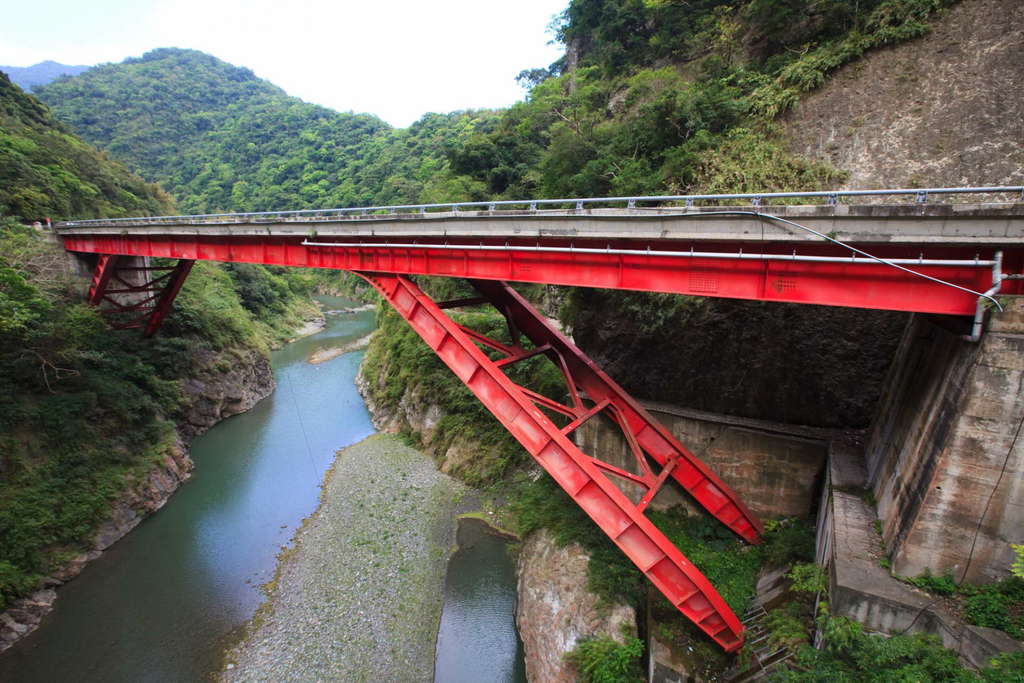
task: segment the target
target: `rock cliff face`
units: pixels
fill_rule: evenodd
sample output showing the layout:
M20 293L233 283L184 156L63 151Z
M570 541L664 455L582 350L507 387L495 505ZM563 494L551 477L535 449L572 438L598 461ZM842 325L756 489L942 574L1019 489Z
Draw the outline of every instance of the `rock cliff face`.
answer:
M189 479L194 465L187 452L187 443L224 418L246 411L273 391L275 385L269 360L256 350L238 351L232 350L219 354L207 351L196 353L192 376L183 383L187 405L177 425L178 438L175 443L154 467L134 481L112 505L109 519L96 531L90 550L77 555L64 566L43 580L44 589L13 603L10 608L0 614L0 651L5 650L18 640L35 630L50 611L57 596L54 588L76 577L86 565L132 530L146 517L160 509L181 484Z
M189 404L179 425L179 431L185 439L189 440L204 432L221 420L246 411L273 391L275 384L269 360L257 351L251 349L243 351L233 350L220 354L208 351L200 351L195 354L192 375L185 381L184 391Z
M636 615L633 607L600 605L596 597L586 589L589 555L576 543L561 549L550 534L542 530L531 535L523 545L518 564L518 587L517 624L524 647L528 680L549 683L571 683L577 679L577 672L564 658L581 639L592 636L607 636L622 642L626 634L636 636Z
M1024 184L1024 67L1024 24L1019 20L1020 0L967 0L957 4L931 22L934 30L920 39L873 53L839 70L820 90L808 96L787 116L785 123L793 152L809 159L826 162L849 173L846 188L855 189L1012 184Z
M433 400L425 388L417 385L409 385L395 408L388 408L377 402L369 388L370 382L379 382L383 379L366 377L361 369L356 381L359 390L366 404L375 428L382 432L393 434L412 433L419 439L422 449L434 458L441 472L457 477L472 465L474 458L486 457L483 451L473 440L472 435L458 436L443 443L436 438L439 424L444 415L442 408Z
M792 304L714 299L690 299L686 305L683 297L590 289L575 292L574 341L632 395L705 412L819 427L864 427L869 424L888 368L908 318L904 313Z

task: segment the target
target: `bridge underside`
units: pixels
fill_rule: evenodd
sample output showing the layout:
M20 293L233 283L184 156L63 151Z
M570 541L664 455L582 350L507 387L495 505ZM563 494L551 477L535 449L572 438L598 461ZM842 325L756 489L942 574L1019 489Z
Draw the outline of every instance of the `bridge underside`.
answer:
M639 242L634 240L579 241L560 237L538 239L480 240L456 239L386 240L375 238L309 244L305 237L206 236L199 234L187 236L109 235L64 235L68 251L319 268L623 289L703 296L973 316L978 296L859 256L854 258L848 250L822 242L801 242L798 249L784 243ZM900 260L904 267L976 292L986 292L993 284L994 247L930 246L924 256L918 247L871 244L864 248L876 256ZM1020 272L1020 252L1006 254L1012 272Z

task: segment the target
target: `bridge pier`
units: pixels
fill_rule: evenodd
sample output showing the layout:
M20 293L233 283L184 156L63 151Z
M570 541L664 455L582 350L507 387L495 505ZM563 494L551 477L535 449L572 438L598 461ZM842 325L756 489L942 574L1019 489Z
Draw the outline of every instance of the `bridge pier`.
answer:
M1007 311L993 314L981 343L972 343L938 325L930 316L913 315L892 364L865 451L868 481L877 501L884 545L896 575L917 576L927 569L938 574L951 571L956 581L985 582L1006 577L1014 556L1010 543L1024 544L1024 443L1021 426L1024 421L1024 296L1003 297Z
M190 271L194 261L180 258L176 265L152 266L149 256L131 256L112 254L101 254L96 261L88 294L89 303L100 308L111 326L117 329L141 328L145 337L153 335L159 328Z

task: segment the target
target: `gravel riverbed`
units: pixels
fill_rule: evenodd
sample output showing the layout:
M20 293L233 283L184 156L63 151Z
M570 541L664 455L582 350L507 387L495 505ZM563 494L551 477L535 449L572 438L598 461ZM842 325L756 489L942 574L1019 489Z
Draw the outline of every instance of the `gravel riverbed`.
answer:
M223 681L296 681L300 680L383 681L433 681L435 641L442 608L445 571L454 528L454 511L466 488L437 470L430 458L385 435L375 435L340 452L324 482L320 506L296 534L293 546L282 552L276 578L268 588L269 598L250 623L241 643L226 653Z

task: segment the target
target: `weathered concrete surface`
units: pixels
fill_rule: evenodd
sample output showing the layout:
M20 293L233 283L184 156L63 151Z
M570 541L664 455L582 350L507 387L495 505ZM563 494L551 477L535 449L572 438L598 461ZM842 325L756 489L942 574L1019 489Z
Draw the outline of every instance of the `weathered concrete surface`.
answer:
M335 217L296 217L285 221L275 218L264 221L229 217L205 219L176 218L149 223L128 220L108 223L63 223L57 230L62 237L95 235L210 236L309 238L439 238L549 238L714 241L728 240L790 242L821 242L819 238L799 229L759 218L753 212L782 216L840 240L869 244L965 244L1012 245L1024 238L1024 204L1006 196L993 203L947 204L915 204L910 198L903 204L843 205L696 207L685 210L679 207L656 208L517 211L469 211ZM724 211L742 212L747 215L700 215Z
M549 532L542 530L531 535L524 544L519 557L517 624L524 648L528 680L546 683L571 683L577 680L577 672L564 658L581 639L593 636L608 636L622 643L625 633L636 637L636 615L633 607L600 605L596 596L587 590L587 568L590 556L576 543L561 548Z
M979 345L967 342L923 316L917 316L907 330L890 373L866 450L869 479L877 499L885 543L897 574L914 576L929 568L939 573L951 571L958 580L982 582L1005 577L1014 556L1009 544L1024 542L1024 439L1019 439L1024 407L1024 297L1006 297L1008 311L993 316L987 333Z
M875 513L859 495L843 491L832 485L827 500L827 528L819 537L818 561L830 569L830 607L834 615L850 617L864 625L868 630L888 634L919 632L936 634L946 647L957 650L966 663L977 668L987 665L989 659L1000 652L1021 649L1021 644L1001 632L992 629L970 626L946 610L944 603L894 578L880 563L884 553L881 537L874 528ZM857 456L848 452L832 458L830 472L833 482L844 480L839 468L851 471L849 460Z
M777 424L764 421L695 411L645 401L644 406L687 448L705 463L732 488L755 514L764 517L804 516L810 512L826 459L829 430ZM576 440L584 452L630 471L636 471L636 462L620 431L605 420L592 419L575 433ZM668 483L653 500L652 507L663 508L678 504L691 505L683 489ZM642 494L636 486L611 478L636 501Z

